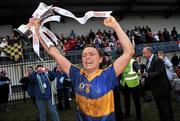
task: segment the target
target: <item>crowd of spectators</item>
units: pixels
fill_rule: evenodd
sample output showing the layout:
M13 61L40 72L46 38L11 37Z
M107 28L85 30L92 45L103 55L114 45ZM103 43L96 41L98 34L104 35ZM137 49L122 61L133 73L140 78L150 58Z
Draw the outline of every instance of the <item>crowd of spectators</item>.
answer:
M159 30L158 32L153 32L150 30L152 29L147 26L145 27L144 25L143 27L137 26L139 27L135 26L135 28L130 31L131 30L127 30L127 34L130 39L133 40L134 40L135 44L144 44L148 43L163 42L173 41L177 41L178 37L178 33L175 26L174 28L173 26L173 28L170 33L165 27L163 31Z
M117 36L116 33L110 30L102 30L98 29L96 32L91 29L88 34L89 35L80 35L73 30L72 29L68 36L64 36L63 34L59 34L55 33L55 34L59 40L58 43L57 47L65 52L75 50L81 50L88 44L93 43L99 48L103 48L106 52L111 51L111 48L116 48L120 47L120 44L115 40L117 40ZM178 39L178 33L175 26L172 29L170 33L165 27L164 30L164 31L159 30L158 32L152 32L151 28L147 26L142 26L144 27L139 26L135 26L134 29L130 30L127 30L126 33L130 39L135 45L142 44L153 43L160 42L177 41ZM8 36L2 36L1 34L0 39L0 48L2 48L8 45L15 44L13 43L19 42L17 34L12 37ZM20 39L22 43L24 48L22 49L26 50L26 47L29 46L32 48L32 40L28 40ZM0 53L1 57L6 57L6 56L1 50Z
M65 52L72 50L79 50L83 49L86 44L93 43L98 47L100 48L104 48L106 51L110 51L111 46L112 47L116 47L114 48L120 47L119 43L116 43L117 37L117 36L115 33L115 32L103 30L103 31L99 29L95 32L92 30L90 30L89 34L85 36L86 35L81 35L81 36L75 33L73 29L67 37L66 36L65 38L63 34L60 35L56 34L60 41L58 42L61 44L59 44ZM160 42L177 41L178 39L178 33L175 26L172 29L170 33L165 27L164 30L164 31L159 30L158 32L152 32L151 28L150 28L147 26L139 27L141 26L135 26L135 28L131 30L127 30L126 34L127 34L130 39L135 45L142 44L153 43Z
M15 43L20 43L19 39L18 41L18 36L14 35L12 38L8 35L5 36L5 37L1 35L0 38L0 53L1 61L8 61L9 59L6 54L2 51L4 47L5 48L7 47L5 46L12 45Z

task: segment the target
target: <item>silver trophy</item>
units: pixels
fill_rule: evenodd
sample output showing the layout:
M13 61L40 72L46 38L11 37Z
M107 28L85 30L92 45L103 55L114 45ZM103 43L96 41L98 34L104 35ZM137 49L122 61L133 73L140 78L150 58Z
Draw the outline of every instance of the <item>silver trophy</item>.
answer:
M54 15L53 11L51 10L52 6L48 6L45 4L41 2L38 7L35 11L32 16L34 18L36 18L40 20L40 22L43 22L43 20L50 16ZM32 33L30 29L27 25L23 24L20 26L18 27L20 28L14 29L13 29L15 33L19 34L20 36L25 38L27 39L32 37Z

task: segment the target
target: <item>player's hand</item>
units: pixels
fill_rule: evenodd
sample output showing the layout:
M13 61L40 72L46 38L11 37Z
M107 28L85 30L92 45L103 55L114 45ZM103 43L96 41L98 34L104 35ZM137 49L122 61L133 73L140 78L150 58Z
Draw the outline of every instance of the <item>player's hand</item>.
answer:
M118 24L114 17L110 16L104 19L104 25L109 27L113 28Z
M27 25L29 28L35 26L37 28L39 28L40 24L40 20L36 18L31 18L30 17L29 22Z

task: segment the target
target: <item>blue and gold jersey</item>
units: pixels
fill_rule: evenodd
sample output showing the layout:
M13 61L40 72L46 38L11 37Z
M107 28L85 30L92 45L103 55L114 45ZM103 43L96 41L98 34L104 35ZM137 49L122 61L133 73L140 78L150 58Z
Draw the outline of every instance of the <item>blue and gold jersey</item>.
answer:
M115 71L113 66L111 66L104 70L98 70L94 76L92 77L88 77L84 71L72 65L70 69L70 71L69 75L72 81L73 85L76 95L76 100L78 107L78 121L115 121L114 107L114 103L113 90L116 84L117 79L116 76Z

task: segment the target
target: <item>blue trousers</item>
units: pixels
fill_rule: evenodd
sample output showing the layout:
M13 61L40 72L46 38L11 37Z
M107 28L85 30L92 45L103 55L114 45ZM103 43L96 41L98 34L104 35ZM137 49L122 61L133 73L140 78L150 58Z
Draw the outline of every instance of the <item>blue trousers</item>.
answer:
M39 111L40 121L46 121L46 105L48 105L48 108L51 114L51 116L53 120L54 121L60 121L58 113L56 109L56 105L52 105L52 101L51 98L46 100L44 99L36 99L36 103Z

